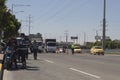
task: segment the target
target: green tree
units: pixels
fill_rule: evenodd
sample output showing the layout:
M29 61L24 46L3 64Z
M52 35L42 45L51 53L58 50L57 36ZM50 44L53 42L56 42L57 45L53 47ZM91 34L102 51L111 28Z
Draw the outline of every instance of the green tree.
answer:
M94 47L94 43L92 42L86 42L86 47L90 49L93 45Z
M16 15L13 15L9 12L11 11L9 11L5 13L4 16L4 21L5 25L4 23L5 27L2 29L4 30L4 34L5 38L7 38L15 36L18 34L18 31L21 25L19 21L18 23L18 21L15 16ZM9 33L9 34L8 35L8 33Z
M0 0L0 34L2 30L4 33L4 38L6 39L16 36L18 33L19 27L20 29L21 24L17 19L15 16L15 15L12 14L10 10L8 10L5 4L7 0Z
M102 42L100 41L96 41L94 44L94 46L102 46Z

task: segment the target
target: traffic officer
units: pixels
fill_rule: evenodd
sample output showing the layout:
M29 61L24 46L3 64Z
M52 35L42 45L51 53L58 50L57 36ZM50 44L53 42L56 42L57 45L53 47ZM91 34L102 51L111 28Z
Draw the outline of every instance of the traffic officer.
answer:
M24 45L24 40L21 40L19 45L18 46L18 51L19 57L22 63L22 68L26 68L26 52L27 54L26 49L26 45Z
M37 55L38 49L38 45L35 39L32 45L33 51L33 53L34 59L37 60Z
M72 54L74 54L74 50L75 46L73 42L71 46Z

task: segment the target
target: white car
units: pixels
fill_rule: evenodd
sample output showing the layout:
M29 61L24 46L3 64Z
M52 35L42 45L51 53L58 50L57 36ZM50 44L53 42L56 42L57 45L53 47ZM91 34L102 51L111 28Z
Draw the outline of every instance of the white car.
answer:
M38 46L38 52L41 52L39 53L43 52L43 43L41 42L37 42Z

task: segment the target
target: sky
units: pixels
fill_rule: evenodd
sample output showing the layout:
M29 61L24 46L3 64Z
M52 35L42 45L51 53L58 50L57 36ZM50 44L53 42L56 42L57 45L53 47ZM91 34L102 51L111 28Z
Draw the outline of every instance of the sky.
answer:
M12 10L12 4L13 6L13 12L16 16L18 19L18 20L22 22L21 30L19 30L27 35L29 34L29 15L30 17L30 33L32 34L41 33L44 39L45 38L55 38L59 41L65 41L66 37L66 32L68 35L68 41L71 41L70 37L73 36L78 36L78 42L82 45L84 41L91 42L91 41L94 42L95 40L96 31L101 37L102 33L103 15L103 1L105 0L8 0L6 4L8 8ZM120 27L120 4L119 6L120 0L106 0L106 36L109 36L112 40L117 39L119 39L120 41L120 31L119 33ZM23 11L25 12L20 12Z

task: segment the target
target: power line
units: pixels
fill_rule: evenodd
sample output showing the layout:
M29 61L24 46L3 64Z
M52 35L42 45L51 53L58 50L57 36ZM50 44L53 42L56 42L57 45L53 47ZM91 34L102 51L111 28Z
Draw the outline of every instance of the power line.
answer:
M54 2L50 0L51 1L46 4L47 7L43 9L42 9L40 13L44 13L43 14L39 16L36 20L37 21L41 19L41 18L45 16L51 11L52 11L53 7L54 8L56 7L52 4L57 4L59 0L56 1L56 0L55 1L57 2Z
M46 15L54 10L55 13L54 13L45 20L45 22L49 21L50 20L54 17L59 14L68 7L68 6L72 0L68 0L70 1L66 3L66 0L63 0L64 2L58 6L56 8L54 4L53 6L54 7L52 7L45 13L39 17L39 19L45 16L48 16ZM61 2L55 2L55 4L59 3ZM57 0L59 1L61 0Z
M69 7L73 5L72 4L74 3L70 2L74 0L69 0L69 2L64 4L64 6L63 6L59 9L53 14L44 21L45 22L47 22L54 18L59 14L65 10ZM85 5L87 2L88 4L88 0L85 1L80 5L81 7ZM71 14L75 12L73 11L71 12L66 12Z

